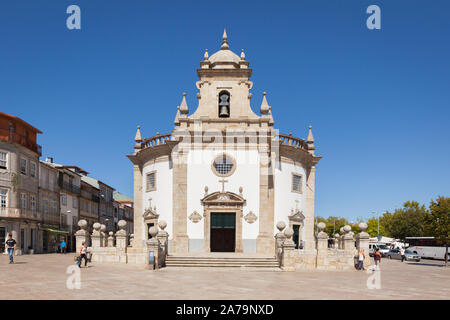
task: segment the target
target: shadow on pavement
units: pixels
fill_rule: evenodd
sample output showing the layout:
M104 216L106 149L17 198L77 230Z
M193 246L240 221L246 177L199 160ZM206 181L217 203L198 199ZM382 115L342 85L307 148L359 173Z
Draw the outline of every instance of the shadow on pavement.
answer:
M444 264L440 265L440 264L422 263L416 262L418 263L412 263L408 262L407 264L410 265L416 265L427 266L440 267L444 267Z

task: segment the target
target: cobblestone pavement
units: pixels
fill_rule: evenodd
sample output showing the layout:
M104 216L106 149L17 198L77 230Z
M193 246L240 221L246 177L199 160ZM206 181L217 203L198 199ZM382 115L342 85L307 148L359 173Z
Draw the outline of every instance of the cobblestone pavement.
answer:
M66 281L69 276L66 272L68 266L74 265L73 254L62 255L47 254L45 255L27 255L15 257L16 264L9 264L7 255L0 255L0 299L184 299L346 299L450 299L450 268L443 267L443 261L423 260L418 263L383 260L381 266L381 289L368 289L366 283L370 275L362 271L309 271L293 272L250 270L189 268L191 269L163 269L159 271L150 271L141 266L117 264L93 264L88 268L81 268L81 289L67 289Z

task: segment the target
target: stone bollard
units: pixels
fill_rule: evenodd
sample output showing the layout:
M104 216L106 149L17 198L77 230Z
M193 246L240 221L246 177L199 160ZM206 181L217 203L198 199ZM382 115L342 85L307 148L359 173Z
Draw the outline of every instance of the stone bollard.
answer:
M161 220L158 224L161 230L158 232L157 236L156 236L160 243L161 250L161 254L159 256L159 260L161 267L165 266L165 261L166 257L168 254L168 239L169 235L167 231L163 230L167 227L167 222L163 220Z
M292 239L294 232L292 228L289 227L285 229L284 234L286 238L282 246L282 254L281 267L282 269L287 271L291 271L295 270L294 263L295 265L295 256L294 258L295 245L294 241Z
M101 241L101 247L106 247L106 225L102 224L101 225L100 231L101 239L100 237Z
M328 248L328 235L322 230L324 230L326 226L325 223L321 222L317 224L317 226L319 230L316 241L317 241L317 246L318 254L322 254L327 252Z
M97 248L101 247L101 233L100 228L101 230L101 224L97 222L98 223L94 223L93 228L94 229L91 236L92 244L92 248Z
M351 226L347 225L343 227L343 229L345 233L343 237L343 248L345 251L352 252L355 250L355 246L353 234L351 231Z
M147 240L146 245L147 243L147 268L151 270L160 268L159 267L159 262L158 258L160 247L160 243L156 236L158 233L158 228L154 226L153 226L149 228L149 233L152 237L151 239ZM154 260L153 264L150 264L150 254L153 253Z
M75 252L77 252L79 251L81 247L83 242L87 242L88 234L87 230L86 232L87 226L87 221L83 219L78 221L78 225L80 229L75 233L76 241L76 245Z
M120 220L118 223L119 231L117 231L115 235L116 237L116 247L121 249L125 249L127 246L127 233L126 229L127 223L125 220Z
M364 231L368 229L368 227L367 223L361 222L358 226L361 231L361 232L357 234L356 239L356 246L358 250L358 253L361 249L363 250L365 255L364 264L365 268L371 264L369 253L369 241L370 235Z
M110 247L114 247L114 236L113 236L114 234L111 230L109 233L109 236L107 240L107 246Z
M284 240L285 242L286 237L283 232L283 231L286 227L286 226L285 222L281 221L279 221L276 225L276 226L279 231L275 236L275 255L279 261L281 261L282 255L282 247Z

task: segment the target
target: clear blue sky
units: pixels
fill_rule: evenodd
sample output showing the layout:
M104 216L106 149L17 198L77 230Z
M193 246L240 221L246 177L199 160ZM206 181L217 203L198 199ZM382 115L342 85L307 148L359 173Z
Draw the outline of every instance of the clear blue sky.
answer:
M243 47L253 70L253 109L258 112L263 91L267 91L276 126L282 132L306 138L308 124L313 125L317 151L323 158L317 167L316 196L316 216L369 217L372 211L392 210L408 199L426 203L439 194L449 196L450 178L450 40L450 1L349 1L185 1L21 0L0 2L0 110L20 117L43 131L38 141L43 147L43 157L52 156L57 163L76 164L121 192L133 195L132 165L124 155L133 151L133 140L137 124L141 124L144 137L169 132L184 90L192 112L196 106L196 70L206 47L212 53L219 49L222 29L227 28L231 49L238 53ZM82 12L82 30L72 31L66 28L66 8L73 3L79 5ZM371 3L381 6L382 29L371 31L366 28L366 9Z

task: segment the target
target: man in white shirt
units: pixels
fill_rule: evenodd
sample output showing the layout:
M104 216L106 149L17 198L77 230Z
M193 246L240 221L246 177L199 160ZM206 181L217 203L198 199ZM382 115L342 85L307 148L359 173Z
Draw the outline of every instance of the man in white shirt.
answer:
M400 249L401 258L401 262L402 262L406 259L405 254L405 250L402 246Z

